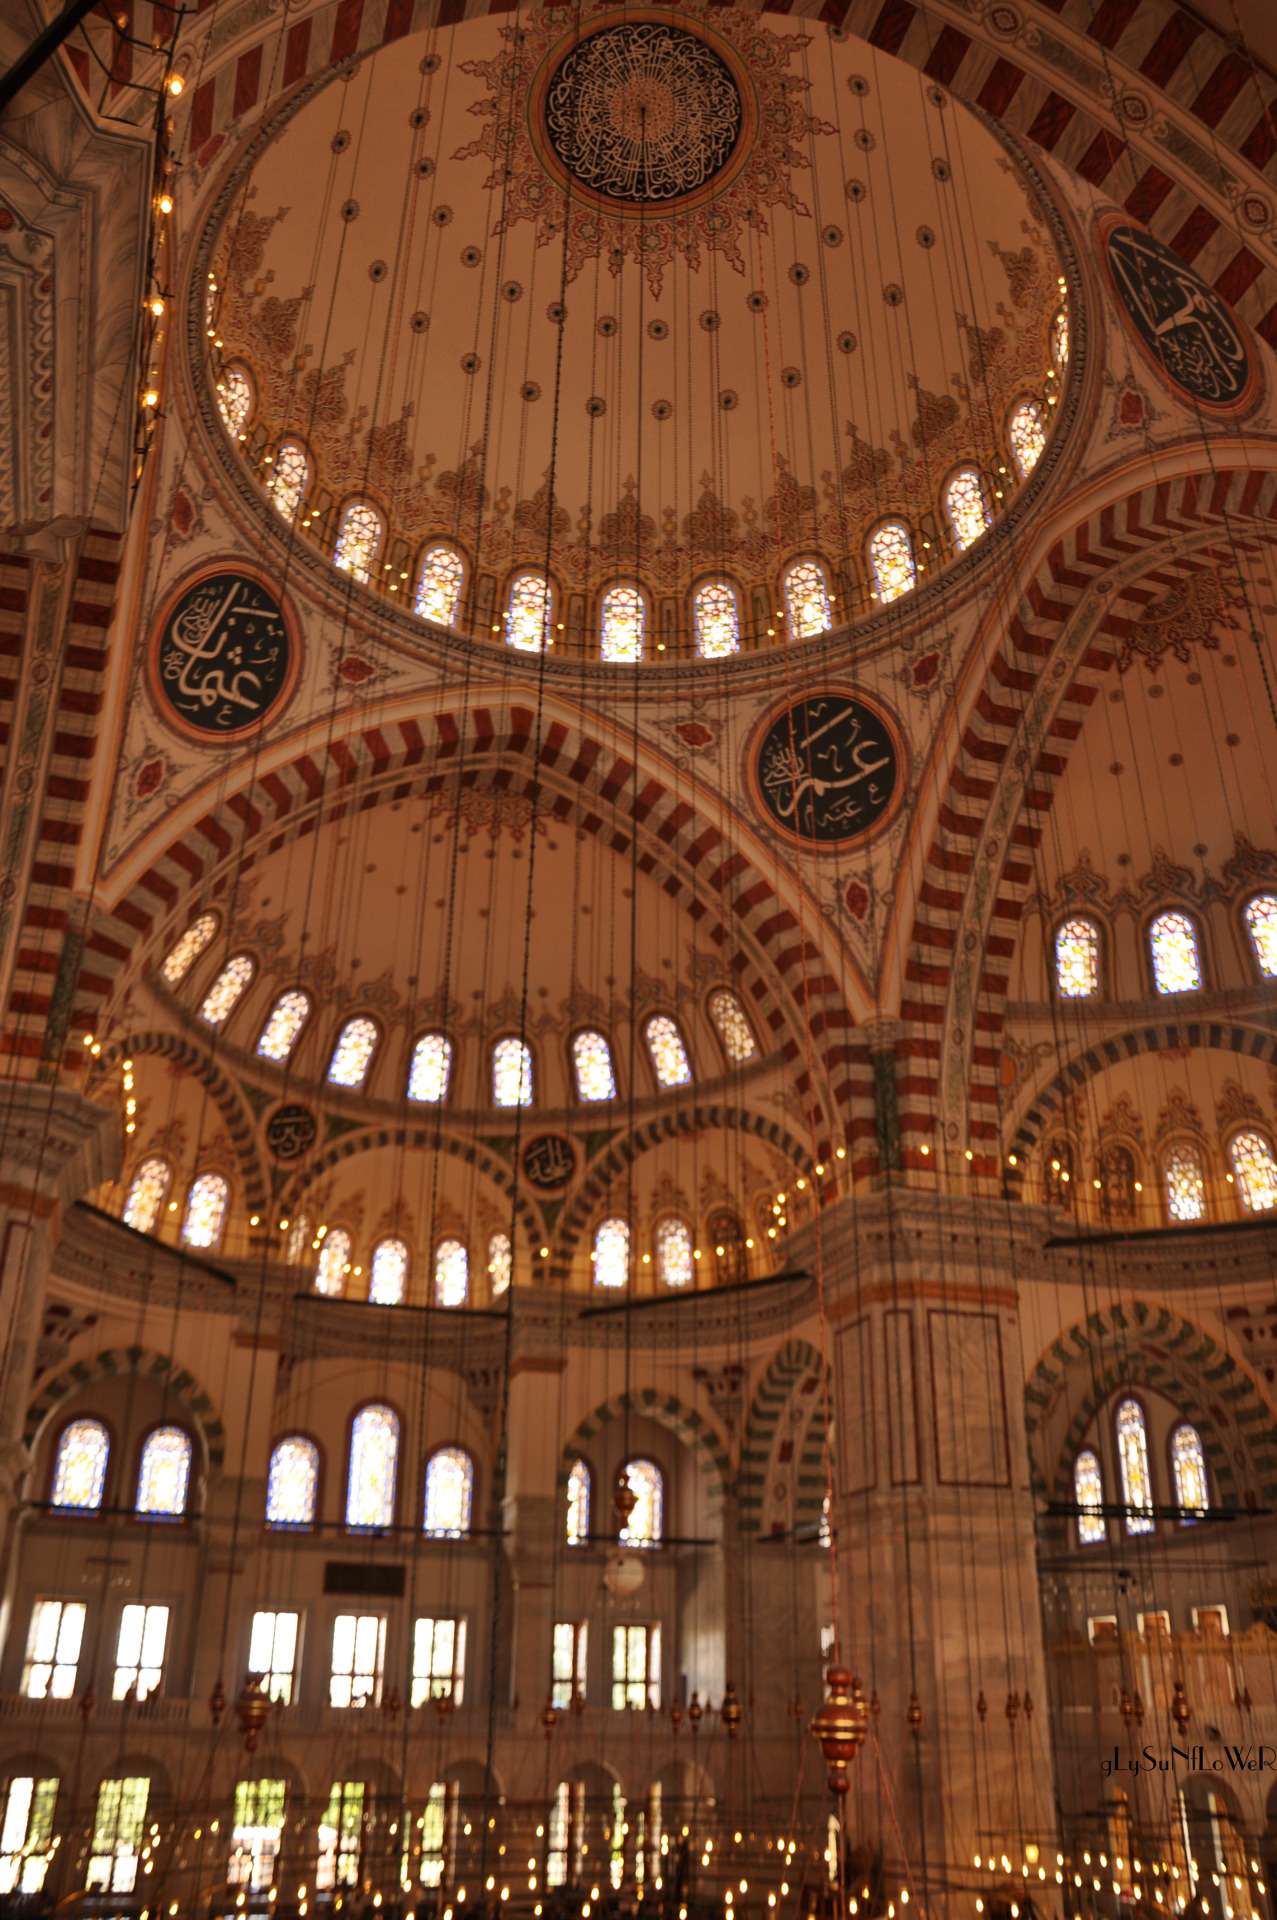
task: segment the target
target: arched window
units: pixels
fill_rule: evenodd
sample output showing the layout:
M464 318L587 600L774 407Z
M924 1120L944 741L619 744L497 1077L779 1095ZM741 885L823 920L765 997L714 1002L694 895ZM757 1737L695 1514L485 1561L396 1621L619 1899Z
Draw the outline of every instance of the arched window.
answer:
M1046 413L1037 400L1027 397L1017 404L1010 415L1007 431L1011 452L1020 476L1027 477L1039 460L1046 444Z
M630 1269L630 1229L627 1221L618 1217L611 1217L603 1221L596 1230L593 1245L593 1277L595 1286L608 1289L621 1289L628 1284Z
M663 1529L663 1477L658 1466L650 1459L634 1459L625 1464L620 1477L629 1488L636 1502L628 1520L617 1536L620 1544L641 1548L659 1547Z
M217 914L210 912L201 915L189 926L170 950L162 964L161 971L168 984L175 987L180 984L196 960L207 947L216 934L219 922Z
M398 1417L389 1406L372 1405L363 1408L356 1416L352 1424L349 1458L345 1521L349 1529L385 1528L393 1523L400 1427Z
M490 1235L488 1246L488 1267L490 1296L495 1298L503 1294L509 1286L512 1278L512 1248L509 1235L501 1230Z
M717 988L709 995L708 1006L710 1015L729 1061L733 1064L742 1064L757 1057L758 1050L754 1035L744 1009L737 995L725 988Z
M170 1519L184 1517L186 1511L192 1452L190 1437L180 1428L172 1425L154 1429L143 1446L137 1486L135 1510L139 1516Z
M693 1256L692 1236L685 1222L676 1216L670 1215L661 1219L657 1224L655 1236L657 1278L662 1285L669 1288L682 1289L692 1286L695 1278Z
M292 1222L286 1245L286 1263L290 1265L304 1264L310 1247L311 1233L311 1223L308 1215L300 1214Z
M80 1418L71 1422L61 1434L56 1451L50 1503L56 1509L97 1512L102 1506L110 1445L107 1429L99 1420Z
M1132 1221L1136 1212L1136 1164L1132 1151L1119 1142L1109 1141L1101 1148L1098 1162L1101 1212L1104 1218L1111 1221Z
M1098 996L1099 990L1100 933L1097 924L1084 916L1072 916L1058 927L1054 940L1055 978L1057 993L1064 998L1084 998Z
M290 1435L280 1440L272 1450L269 1463L266 1508L266 1525L274 1527L309 1527L315 1522L319 1468L319 1450L314 1442L302 1435Z
M1050 1142L1046 1150L1045 1163L1045 1197L1047 1205L1069 1210L1073 1204L1073 1151L1070 1141L1061 1138Z
M1176 1503L1183 1511L1181 1517L1185 1524L1191 1524L1211 1507L1204 1451L1199 1431L1189 1423L1181 1423L1174 1429L1171 1440L1171 1460Z
M532 1064L531 1051L527 1044L512 1035L498 1041L493 1049L492 1064L492 1087L494 1105L501 1107L531 1106L532 1102Z
M310 479L310 462L304 447L294 439L281 442L274 457L273 468L267 490L275 507L288 523L293 521L304 498Z
M425 1481L424 1532L431 1537L459 1539L468 1537L470 1532L474 1468L470 1456L462 1448L450 1446L437 1449L428 1459Z
M711 1216L707 1225L714 1255L716 1283L721 1286L740 1284L748 1279L748 1253L742 1224L737 1215L729 1211L721 1211Z
M272 1008L257 1044L256 1052L261 1057L277 1062L288 1060L311 1010L310 996L304 990L294 989L280 996Z
M1066 305L1060 305L1052 319L1049 340L1049 350L1052 363L1057 374L1063 374L1068 365L1070 346L1068 311Z
M567 1484L566 1537L568 1546L581 1546L587 1544L589 1539L591 1494L591 1477L589 1469L584 1460L577 1458L569 1473Z
M1205 1172L1201 1154L1196 1145L1188 1141L1175 1141L1167 1149L1162 1158L1163 1187L1167 1214L1173 1222L1191 1222L1203 1220L1206 1215Z
M516 575L510 584L505 623L505 637L507 644L519 650L541 652L551 641L552 596L548 581L542 573L524 572Z
M242 439L253 405L253 387L246 369L237 363L226 366L216 385L217 403L227 430L233 439Z
M434 1268L434 1304L446 1308L460 1308L466 1305L469 1293L468 1252L464 1244L453 1237L440 1241L436 1249Z
M141 1162L134 1174L128 1190L122 1215L124 1223L140 1232L149 1233L154 1231L162 1204L168 1189L171 1175L168 1163L162 1157L152 1156Z
M1189 992L1201 989L1203 984L1197 929L1192 918L1180 909L1160 913L1149 926L1148 940L1155 990L1162 994Z
M643 659L646 611L642 593L633 585L619 584L608 589L602 600L600 631L601 656L604 661L616 663L632 663Z
M1277 1164L1269 1140L1255 1128L1248 1128L1235 1134L1228 1144L1228 1155L1244 1209L1251 1213L1270 1211L1277 1206Z
M344 1024L339 1035L326 1076L328 1083L351 1089L361 1089L366 1079L379 1036L377 1023L368 1016L356 1016Z
M1264 893L1252 897L1245 905L1243 917L1260 973L1268 977L1277 975L1277 895Z
M372 1256L368 1299L370 1303L395 1305L403 1303L406 1293L409 1262L408 1248L399 1238L387 1238L377 1243Z
M1089 1449L1078 1454L1074 1472L1074 1495L1079 1511L1077 1522L1079 1544L1098 1544L1106 1539L1106 1527L1102 1512L1103 1492L1101 1469L1097 1455Z
M350 1233L342 1227L334 1227L321 1236L314 1283L315 1292L330 1297L339 1297L344 1291L345 1277L351 1266L352 1241Z
M411 1100L424 1103L439 1104L446 1099L449 1087L453 1045L443 1033L430 1033L420 1037L413 1046L406 1096Z
M664 1088L690 1084L692 1076L689 1060L678 1025L671 1016L659 1014L651 1017L644 1024L644 1035L658 1083Z
M832 627L832 612L825 571L818 561L806 558L791 565L784 574L783 587L789 631L792 639L800 640L827 632Z
M464 561L455 548L445 544L436 544L427 549L421 564L414 606L416 615L448 628L455 624L465 573Z
M696 650L701 658L722 658L737 654L740 644L740 628L737 596L733 587L725 581L711 581L697 587L693 601L693 616Z
M968 466L960 469L951 476L944 489L944 506L958 550L966 550L988 530L991 517L982 479L976 467Z
M214 1172L205 1172L197 1177L190 1188L181 1239L188 1246L198 1249L215 1249L219 1243L229 1202L229 1184L223 1176Z
M341 515L334 553L334 565L363 583L368 583L381 546L383 531L382 517L367 501L354 500L347 503Z
M874 531L869 542L869 560L876 599L883 604L889 603L914 588L917 579L910 530L903 521L891 520L883 523Z
M255 963L251 956L243 953L234 956L222 967L200 1005L198 1016L215 1029L224 1024L254 977Z
M576 1033L572 1041L573 1068L578 1098L583 1102L606 1102L616 1098L616 1085L610 1048L606 1037L595 1029Z
M1154 1531L1152 1487L1144 1415L1138 1402L1128 1397L1118 1406L1116 1418L1116 1436L1128 1535L1139 1535Z

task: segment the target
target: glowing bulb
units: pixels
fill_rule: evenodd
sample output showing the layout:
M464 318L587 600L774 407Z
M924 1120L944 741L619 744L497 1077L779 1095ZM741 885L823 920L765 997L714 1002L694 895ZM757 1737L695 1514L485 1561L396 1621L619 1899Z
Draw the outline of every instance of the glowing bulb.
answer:
M172 74L168 82L168 92L174 97L180 96L184 88L184 81L180 75Z
M160 196L158 203L158 208L161 213L166 215L172 212L173 204L172 198L167 192Z

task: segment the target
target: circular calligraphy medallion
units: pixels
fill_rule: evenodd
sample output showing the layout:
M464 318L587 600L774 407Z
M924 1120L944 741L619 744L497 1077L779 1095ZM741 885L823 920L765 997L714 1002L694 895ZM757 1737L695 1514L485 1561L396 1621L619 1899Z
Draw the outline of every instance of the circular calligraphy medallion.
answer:
M902 790L902 756L894 729L881 712L858 696L837 689L807 695L765 723L751 756L750 770L757 801L770 822L805 844L831 848L863 837L886 820Z
M154 636L148 659L150 687L165 719L188 736L206 744L236 741L255 731L283 705L295 682L301 658L294 623L282 595L267 577L237 561L223 570L202 573L184 583L170 600Z
M569 1137L556 1134L542 1134L529 1141L522 1150L521 1163L524 1176L532 1187L540 1191L552 1191L567 1185L576 1171L577 1158L574 1144Z
M1234 411L1252 399L1258 378L1242 330L1222 298L1164 244L1140 228L1120 223L1107 226L1103 240L1104 257L1113 290L1142 346L1167 381L1197 405L1210 410Z
M278 1160L288 1162L301 1158L313 1145L317 1136L318 1126L314 1114L305 1106L290 1103L279 1107L272 1116L266 1127L266 1143L273 1156Z

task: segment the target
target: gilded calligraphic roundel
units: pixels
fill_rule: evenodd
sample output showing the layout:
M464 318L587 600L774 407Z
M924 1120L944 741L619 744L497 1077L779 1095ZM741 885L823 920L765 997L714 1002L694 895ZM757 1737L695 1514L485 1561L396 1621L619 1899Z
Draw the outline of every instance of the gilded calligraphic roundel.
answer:
M523 1174L531 1186L540 1191L552 1191L567 1185L576 1171L576 1151L572 1140L567 1136L555 1134L543 1134L535 1137L524 1146L521 1157Z
M894 731L882 713L859 697L837 690L812 694L788 707L765 726L753 754L752 774L756 796L768 820L799 841L822 847L836 847L863 837L886 819L902 785L902 758Z
M1200 407L1232 410L1251 399L1256 379L1243 331L1220 296L1167 247L1143 229L1119 223L1107 231L1104 254L1115 293L1144 348L1170 383Z
M266 579L238 564L232 569L205 573L181 587L168 606L156 632L150 653L149 670L151 688L165 718L188 736L209 744L238 740L261 726L282 704L292 690L299 663L299 651L293 625L280 594Z
M277 1108L266 1127L266 1142L275 1159L286 1162L300 1158L314 1145L318 1130L318 1123L313 1113L303 1105L290 1103Z

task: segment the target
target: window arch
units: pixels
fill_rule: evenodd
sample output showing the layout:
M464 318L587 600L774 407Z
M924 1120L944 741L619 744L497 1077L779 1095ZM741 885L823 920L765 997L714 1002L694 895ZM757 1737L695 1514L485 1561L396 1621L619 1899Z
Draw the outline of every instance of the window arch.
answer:
M661 1285L674 1289L685 1289L694 1285L695 1275L691 1231L683 1220L673 1215L668 1215L657 1222L655 1237L657 1278Z
M1154 1530L1152 1485L1144 1414L1139 1402L1127 1397L1118 1405L1115 1424L1118 1456L1121 1476L1123 1503L1126 1508L1126 1529L1129 1535L1146 1534Z
M465 1450L456 1445L438 1448L430 1457L426 1465L423 1527L426 1534L431 1537L457 1539L466 1538L470 1535L474 1472L473 1460Z
M1073 915L1061 923L1056 930L1053 943L1055 986L1059 997L1073 999L1097 997L1100 989L1100 931L1097 923L1085 916Z
M455 625L465 576L465 563L460 553L451 545L439 543L429 547L422 558L414 603L414 614L442 626L451 627Z
M282 1438L271 1451L268 1471L266 1519L267 1526L300 1528L313 1526L316 1516L320 1458L317 1444L304 1435L294 1434Z
M1105 1521L1101 1510L1103 1501L1103 1487L1100 1463L1094 1451L1086 1449L1077 1456L1074 1472L1074 1497L1079 1510L1077 1522L1079 1544L1085 1545L1102 1543L1106 1537Z
M514 575L509 587L505 619L505 639L507 644L518 650L540 652L550 644L553 606L553 594L547 577L540 572L526 571Z
M888 520L879 525L870 537L868 549L870 570L874 583L874 596L880 603L886 604L912 590L916 584L916 569L910 531L906 523L900 520Z
M724 658L736 654L740 647L740 624L738 599L734 587L724 579L704 582L696 589L693 598L693 623L697 655L703 658Z
M219 1244L229 1203L229 1184L222 1175L212 1171L199 1174L190 1187L182 1231L182 1241L188 1246L198 1249L215 1249Z
M1204 1449L1199 1432L1191 1423L1183 1422L1175 1427L1171 1436L1170 1451L1176 1505L1182 1509L1181 1518L1183 1524L1191 1524L1211 1507Z
M745 1010L738 996L727 988L717 988L708 996L708 1010L729 1061L732 1065L744 1064L758 1056L758 1047Z
M490 1296L495 1298L505 1293L511 1283L513 1262L511 1241L509 1235L503 1231L496 1231L490 1237L488 1243L488 1267Z
M577 1096L583 1103L604 1102L616 1099L616 1083L610 1047L606 1036L598 1030L586 1029L574 1035L572 1041L572 1059Z
M370 583L373 567L380 551L384 529L382 518L378 511L366 500L355 499L348 502L342 510L333 557L335 566L365 584Z
M277 997L258 1040L256 1051L259 1056L278 1063L288 1061L311 1011L312 1004L309 994L300 989L293 989Z
M338 1226L327 1230L320 1239L314 1283L314 1292L330 1297L339 1297L344 1291L345 1277L351 1266L352 1240L350 1233L343 1227Z
M658 1083L664 1088L691 1084L692 1074L686 1048L677 1023L670 1015L656 1014L645 1021L643 1030L646 1043Z
M619 1544L645 1549L659 1547L663 1531L663 1476L657 1464L650 1459L640 1458L626 1462L618 1478L635 1497L635 1504L627 1521L618 1534Z
M161 1208L169 1187L171 1172L168 1162L160 1156L150 1156L138 1165L129 1186L122 1214L123 1222L139 1232L150 1233L155 1230Z
M135 1501L135 1512L142 1517L171 1519L184 1517L186 1513L192 1457L192 1445L189 1435L180 1427L167 1425L155 1429L148 1436L142 1450Z
M218 915L212 911L201 915L186 929L169 951L161 966L161 973L169 985L175 987L181 984L195 961L206 949L216 934L219 924Z
M230 958L221 969L204 997L198 1010L200 1018L214 1028L223 1026L253 979L256 970L255 961L247 953L240 953Z
M289 439L281 442L274 455L272 473L266 490L277 510L287 522L291 523L295 518L305 496L310 480L310 462L305 447L297 440Z
M495 1043L492 1056L492 1095L494 1104L499 1107L531 1106L533 1092L531 1048L515 1036L508 1036Z
M1270 1143L1265 1134L1252 1126L1236 1133L1228 1143L1228 1155L1244 1210L1250 1213L1268 1212L1277 1206L1277 1163Z
M1201 1153L1195 1142L1180 1140L1171 1143L1162 1156L1162 1181L1166 1211L1170 1221L1179 1223L1200 1221L1206 1218L1205 1170Z
M462 1242L454 1238L440 1240L436 1248L434 1266L434 1304L439 1307L458 1308L466 1306L469 1295L469 1275L468 1250Z
M1250 897L1243 909L1243 918L1257 966L1261 974L1266 977L1277 976L1277 894L1261 893Z
M449 1089L453 1050L451 1041L441 1031L421 1035L413 1045L407 1088L407 1099L418 1102L440 1104L446 1100Z
M611 1217L601 1222L594 1235L592 1257L594 1286L607 1289L621 1289L627 1285L630 1277L630 1229L627 1221L619 1217Z
M1159 913L1148 928L1148 941L1154 988L1160 995L1200 990L1204 984L1197 927L1192 917L1178 908Z
M1012 456L1021 478L1026 478L1036 465L1046 446L1046 412L1036 399L1025 397L1013 409L1008 422L1007 433Z
M783 592L791 639L800 640L828 632L833 624L830 596L824 567L817 559L809 558L794 562L783 575Z
M716 1283L721 1286L740 1284L748 1279L748 1252L743 1228L739 1217L729 1209L712 1214L707 1224L714 1257Z
M100 1511L103 1502L110 1447L109 1433L101 1421L86 1417L73 1420L62 1430L55 1453L50 1502L54 1509L89 1512Z
M245 367L237 363L233 363L224 368L216 387L217 403L227 431L234 440L242 438L252 411L254 399L253 385Z
M634 663L643 659L646 621L646 607L642 592L633 584L619 583L609 588L603 596L600 619L600 650L603 661L614 663Z
M975 466L964 466L956 471L946 483L943 494L944 507L957 548L961 551L967 549L986 533L992 521L983 480Z
M399 1418L389 1405L373 1404L360 1409L352 1423L349 1455L345 1523L349 1529L369 1529L391 1526L394 1517L400 1426Z
M348 1020L340 1031L325 1079L331 1084L354 1090L363 1088L379 1041L379 1031L376 1021L365 1015Z
M373 1304L402 1304L406 1295L409 1266L409 1253L406 1244L396 1236L381 1240L375 1247L372 1255L368 1299Z

